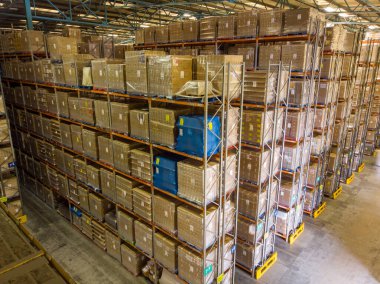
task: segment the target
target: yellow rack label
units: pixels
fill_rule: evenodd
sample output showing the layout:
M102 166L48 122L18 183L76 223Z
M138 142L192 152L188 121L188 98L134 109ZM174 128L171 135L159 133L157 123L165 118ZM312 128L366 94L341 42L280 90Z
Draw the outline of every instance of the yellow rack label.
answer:
M158 166L160 162L160 158L158 156L156 159L156 163Z
M168 122L170 121L170 117L169 114L166 114L165 117L165 121Z
M224 273L220 274L217 278L217 283L221 283L223 281L225 274Z
M182 118L180 118L180 124L181 126L184 125L184 119Z
M6 196L4 197L0 197L0 202L4 203L7 202L7 197Z
M208 127L211 131L213 129L213 125L212 122L210 122L208 123Z
M27 222L27 216L25 215L23 215L18 218L18 219L21 224L23 224Z

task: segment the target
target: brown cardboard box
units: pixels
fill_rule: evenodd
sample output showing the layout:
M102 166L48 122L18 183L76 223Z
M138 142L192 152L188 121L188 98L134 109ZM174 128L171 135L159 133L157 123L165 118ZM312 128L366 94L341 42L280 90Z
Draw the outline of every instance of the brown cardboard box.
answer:
M83 187L79 186L78 187L79 202L81 207L81 208L88 212L90 211L89 206L89 190Z
M177 243L171 239L166 237L163 234L159 233L155 233L154 242L154 251L155 259L166 268L170 271L174 273L177 271Z
M255 48L253 47L238 47L237 50L237 54L243 56L244 64L245 62L245 67L246 69L250 69L254 68L255 60Z
M208 165L207 172L208 182L205 186L203 183L203 178L205 174L204 170L203 163L192 159L186 159L177 163L178 177L178 195L195 203L199 204L203 204L205 198L206 200L206 204L208 204L216 199L219 186L219 182L214 180L218 179L217 171L218 173L219 164L215 162L210 162ZM204 191L207 194L204 197Z
M137 182L130 180L118 175L117 174L115 180L116 198L117 202L126 208L133 211L132 190L137 184Z
M287 140L297 141L303 137L305 133L305 124L306 114L303 110L302 112L288 112L287 119L287 123L286 127L285 136Z
M200 20L199 19L199 23L200 37L199 35L200 40L213 40L216 38L217 28L217 17L207 17Z
M319 155L324 151L323 147L324 141L326 138L324 134L324 136L320 135L316 135L312 137L311 154L315 155Z
M179 202L174 199L167 198L159 195L154 195L154 209L153 207L154 215L153 213L154 219L154 223L160 227L174 234L177 232L177 209Z
M274 111L269 110L265 112L252 110L247 110L243 112L242 135L241 140L249 144L262 145L266 144L270 141L272 141L273 133L273 126L271 122L274 118Z
M149 94L154 95L160 95L170 97L175 96L177 92L181 90L181 89L188 81L192 80L193 71L192 68L193 64L191 56L175 56L169 55L167 56L153 56L148 59L148 88Z
M108 101L96 100L94 102L95 110L96 126L100 127L101 128L109 129L110 127L109 105Z
M175 125L179 115L189 114L191 110L187 109L180 109L173 107L165 107L167 108L152 107L150 108L149 115L151 131L151 142L160 144L174 148L176 142L176 138L178 134L178 130Z
M141 253L135 250L124 244L122 244L121 247L122 263L124 267L135 276L141 274L143 268L146 262L146 257Z
M127 91L128 93L147 94L148 92L148 75L147 68L148 68L147 64L148 56L164 56L166 52L162 51L152 51L145 50L141 51L125 51L125 59L128 64L128 73L126 77Z
M152 229L141 222L136 220L135 223L136 246L137 247L142 250L147 254L151 256L152 256L153 252L153 234Z
M140 139L147 140L149 140L149 110L147 109L134 109L129 112L130 114L131 135Z
M79 198L78 187L77 183L72 180L70 180L68 181L69 187L69 193L70 199L74 201L75 203L79 204L80 202Z
M247 180L256 183L261 183L265 181L268 177L270 158L269 151L264 151L261 155L261 153L248 150L243 148L241 151L240 170L241 168L240 179Z
M334 89L335 85L333 82L321 82L319 85L318 92L317 103L321 105L326 105L333 101L333 96L336 92L335 93L336 90Z
M253 10L249 10L251 11L238 12L236 15L236 36L239 37L256 37L257 35L257 22L258 20L257 11Z
M97 132L85 129L82 129L82 135L84 154L88 156L93 159L97 160L98 158L98 137L100 134L100 132Z
M315 186L317 184L318 170L318 163L311 163L309 166L309 170L308 174L307 185L311 186Z
M113 209L113 204L111 203L107 200L91 193L90 192L89 196L90 214L96 219L103 222L105 213Z
M301 164L302 149L302 145L290 144L289 145L285 145L284 150L283 157L283 166L282 164L283 169L285 169L289 171L296 171L297 169Z
M282 180L281 183L279 195L279 205L280 205L287 208L292 208L292 207L297 201L297 194L299 191L299 181L297 180L293 183L292 181L286 180Z
M78 158L74 158L74 164L73 162L75 172L75 176L77 180L82 182L85 183L87 182L87 177L86 173L87 173L86 167L86 163L85 161Z
M239 192L239 212L243 215L252 219L257 220L259 216L265 213L266 209L266 203L265 205L266 197L266 191L259 193L257 188L252 186L245 185L241 185Z
M199 30L199 21L185 21L182 23L183 39L186 42L192 41L196 41L198 40Z
M45 46L44 41L45 43L43 31L29 30L24 30L19 33L15 34L20 37L20 45L16 47L16 51L21 52L46 53L45 52ZM9 53L9 50L5 51Z
M65 171L69 176L74 177L75 177L74 160L74 159L73 155L70 154L65 152Z
M74 150L81 153L83 152L82 135L82 131L80 126L78 125L72 124L70 125L71 131L71 135L73 147Z
M325 108L321 108L323 109L316 109L315 112L315 116L314 129L322 129L326 126L327 122L327 109Z
M287 35L290 34L316 34L317 30L317 19L324 20L321 14L316 9L312 8L301 8L299 9L293 9L285 10L284 15L284 23L283 34Z
M262 259L262 244L258 244L255 248L255 245L247 244L248 243L237 242L236 253L236 261L240 264L247 268L251 269L260 263L261 263Z
M282 10L270 10L272 11L260 12L259 15L259 36L277 36L281 35L283 22L283 15L284 11Z
M86 67L91 67L91 59L93 59L94 58L90 55L86 54L79 54L75 55L62 55L64 73L65 79L65 83L69 85L75 86L79 86L82 85L83 79L83 68Z
M85 98L81 97L79 100L79 108L80 118L77 120L87 123L91 125L93 125L95 124L94 105L94 100L89 98ZM70 110L70 116L71 114L71 108Z
M110 64L122 64L123 62L122 60L116 59L96 59L91 61L91 67L93 83L93 87L96 89L107 89L108 87L108 82L107 65Z
M259 69L269 69L269 65L270 63L274 64L278 64L281 58L281 45L263 45L259 46L259 63L258 65Z
M282 46L281 59L284 64L292 64L292 70L303 71L311 71L312 67L311 65L312 45L310 44L287 44ZM277 63L276 61L272 63ZM318 68L318 66L315 67Z
M112 233L106 230L105 234L106 240L106 245L107 253L119 261L121 261L121 243L119 238Z
M132 166L130 156L130 151L135 148L139 147L140 143L129 143L116 140L113 140L113 148L114 164L115 168L125 173L129 174Z
M107 70L108 88L112 91L125 92L126 90L126 65L125 63L121 63L119 64L107 64ZM123 55L124 57L124 52Z
M114 102L110 102L111 114L111 129L118 132L126 134L130 134L130 123L129 116L130 110L143 107L143 103L126 103Z
M169 30L168 26L157 26L156 29L156 42L159 43L168 43L169 41Z
M343 120L346 116L346 109L347 105L346 102L340 102L337 104L336 115L335 119L338 120Z
M109 198L113 201L116 201L115 179L114 173L110 171L103 168L100 169L100 174L101 188L102 192L105 196Z
M227 15L229 16L221 16L217 18L217 27L218 25L217 33L217 37L218 39L222 39L225 38L230 39L234 38L235 32L235 16L231 15Z
M263 226L264 228L263 224L255 224L242 218L238 218L237 229L237 234L239 238L246 241L250 243L254 243L257 238L258 240L262 238L264 233Z
M112 140L104 136L98 136L99 156L99 161L103 162L110 165L113 165L114 162L113 157L113 145Z
M131 174L136 177L140 178L147 181L151 181L152 179L151 173L151 169L150 152L146 151L143 149L132 149L131 152L132 170Z
M169 41L172 42L181 42L183 41L183 37L182 22L173 22L168 25L169 33Z
M155 31L156 27L149 27L144 29L144 40L145 44L154 44L156 42L155 35Z
M215 267L217 261L216 250L214 249L208 252L205 260L199 255L194 253L188 249L182 246L178 246L178 273L181 278L190 283L197 284L207 283L208 284L212 283L216 276ZM204 270L204 267L210 268L211 271L206 273Z
M73 38L57 36L50 36L48 37L47 38L47 44L50 56L50 58L55 59L62 59L62 55L71 54L77 54L77 39Z
M149 188L144 186L140 186L142 187L136 187L132 189L133 195L133 211L138 215L146 219L146 220L151 221L152 219L152 197L151 192Z
M58 114L61 116L65 117L69 117L70 116L69 109L68 101L69 93L66 92L56 91L57 100L58 110Z
M276 228L276 232L284 236L288 236L291 231L293 230L294 224L295 211L293 207L291 210L286 212L282 210L279 210L277 218Z
M75 38L79 41L81 41L81 32L80 28L72 27L65 26L62 31L62 35L66 37L70 37Z
M99 168L92 165L88 165L86 166L87 174L87 184L96 190L100 190L101 189L100 184L100 172Z
M127 242L132 243L134 243L135 239L135 227L134 222L135 224L135 220L133 217L126 213L118 209L117 213L118 233L119 231L120 238Z
M68 102L70 118L74 120L80 120L80 113L79 98L77 97L68 97Z
M216 235L218 223L218 212L215 207L211 207L207 209L206 216L203 216L203 212L194 209L188 206L183 205L178 207L177 212L178 236L179 238L196 247L199 249L212 245L216 238ZM203 226L207 226L205 232L203 230ZM205 235L205 242L204 244L204 233Z

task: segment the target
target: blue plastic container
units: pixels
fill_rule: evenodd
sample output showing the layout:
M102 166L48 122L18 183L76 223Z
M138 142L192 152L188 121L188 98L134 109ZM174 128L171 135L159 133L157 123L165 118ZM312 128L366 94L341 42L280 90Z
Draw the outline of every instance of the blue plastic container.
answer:
M204 115L193 115L191 116L180 116L177 122L177 126L179 130L179 133L177 139L176 150L200 157L204 156ZM220 149L219 145L221 128L220 118L216 117L208 116L207 123L207 156L218 153Z
M154 186L161 189L169 192L173 194L177 195L178 188L177 167L177 162L182 160L184 158L170 155L159 155L154 158L154 164L153 162L154 167L153 182Z

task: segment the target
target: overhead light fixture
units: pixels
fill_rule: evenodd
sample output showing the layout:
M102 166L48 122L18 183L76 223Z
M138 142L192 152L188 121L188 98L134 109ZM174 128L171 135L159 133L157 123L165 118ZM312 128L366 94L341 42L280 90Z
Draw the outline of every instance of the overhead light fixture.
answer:
M333 7L329 6L324 8L325 11L330 13L333 12L337 11L337 9Z
M187 13L185 13L184 12L183 17L191 17L191 14Z
M145 24L141 24L140 27L145 28L151 27L149 25Z
M379 28L377 27L379 26L372 25L368 26L368 28L372 30Z
M331 22L327 22L326 27L333 27L335 24Z
M55 9L40 8L38 7L32 7L31 10L42 12L51 13L59 13L59 11Z
M349 17L349 14L345 13L339 13L338 15L343 18L345 18Z

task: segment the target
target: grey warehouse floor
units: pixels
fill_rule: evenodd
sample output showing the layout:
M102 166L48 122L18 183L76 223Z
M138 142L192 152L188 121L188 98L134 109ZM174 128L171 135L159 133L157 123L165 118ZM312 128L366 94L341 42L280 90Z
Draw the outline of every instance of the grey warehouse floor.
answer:
M305 216L305 231L291 247L281 240L277 240L279 260L259 281L252 280L243 271L238 271L235 283L303 283L380 283L380 167L374 166L374 157L367 158L364 171L356 176L353 183L349 186L344 185L343 192L336 201L329 200L325 212L317 219L313 220ZM142 276L137 279L132 276L115 260L102 251L74 228L65 220L34 197L24 199L25 211L28 217L27 226L47 250L78 283L146 283Z

